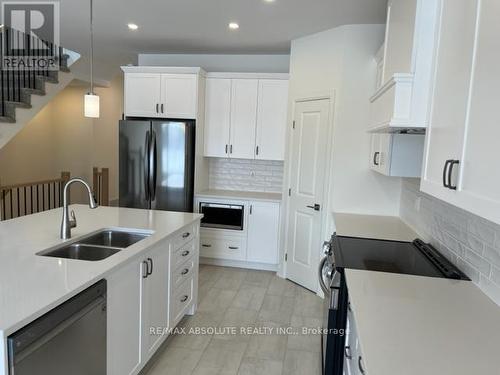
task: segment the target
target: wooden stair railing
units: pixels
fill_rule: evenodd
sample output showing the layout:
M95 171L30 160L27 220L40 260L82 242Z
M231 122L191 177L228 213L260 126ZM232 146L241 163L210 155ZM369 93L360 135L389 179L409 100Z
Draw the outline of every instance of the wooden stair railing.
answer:
M0 184L0 221L11 219L44 211L60 207L63 205L63 188L65 184L70 178L70 172L62 172L60 178L32 182L2 186Z
M103 206L109 206L109 168L102 168L99 172L99 168L95 167L93 169L93 194L96 201L98 205Z

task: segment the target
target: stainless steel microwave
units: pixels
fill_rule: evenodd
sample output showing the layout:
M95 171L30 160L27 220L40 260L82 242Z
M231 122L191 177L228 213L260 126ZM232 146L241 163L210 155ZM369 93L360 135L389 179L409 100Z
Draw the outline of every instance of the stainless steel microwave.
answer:
M201 227L212 228L243 231L244 229L244 205L225 204L223 203L199 202L199 212L203 214L204 216L201 221Z

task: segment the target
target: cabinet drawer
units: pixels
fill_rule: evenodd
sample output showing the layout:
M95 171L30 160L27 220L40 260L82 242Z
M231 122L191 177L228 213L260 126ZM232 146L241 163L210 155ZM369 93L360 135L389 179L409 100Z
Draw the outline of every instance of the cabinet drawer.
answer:
M177 287L189 278L191 278L195 271L194 269L196 260L193 256L192 258L186 262L179 267L174 271L171 279L172 285L173 290L177 290Z
M194 278L191 277L190 279L185 281L179 288L174 295L171 306L172 306L172 312L173 322L175 325L184 314L186 309L191 303L193 299L194 283Z
M221 237L203 236L201 239L200 252L200 256L211 258L215 258L235 260L246 260L246 238L237 236L233 237Z
M185 227L176 235L174 237L172 241L173 251L176 251L185 244L187 243L197 236L197 225L193 224Z
M172 269L176 269L186 261L194 256L196 252L196 241L192 241L178 248L178 249L174 251L172 258Z

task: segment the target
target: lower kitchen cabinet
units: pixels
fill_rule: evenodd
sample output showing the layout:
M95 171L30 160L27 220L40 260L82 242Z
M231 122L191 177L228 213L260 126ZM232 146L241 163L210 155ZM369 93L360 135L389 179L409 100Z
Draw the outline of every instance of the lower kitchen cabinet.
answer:
M279 233L280 207L280 203L258 202L251 202L250 205L248 220L248 236L247 259L249 261L263 263L278 264L278 241Z
M206 258L225 261L239 262L238 266L248 266L253 268L274 269L279 262L278 257L280 216L280 203L271 201L245 201L238 198L238 205L244 205L244 221L242 230L236 230L216 228L201 228L201 236L200 256ZM227 204L235 204L235 200L218 198L216 202Z
M367 373L366 368L363 361L363 357L360 345L360 343L355 321L354 316L350 309L348 313L347 329L347 333L344 354L344 375L366 375Z
M108 316L107 327L107 375L128 375L135 374L141 369L142 355L141 341L142 336L141 321L141 314L142 304L141 297L143 285L142 279L143 263L134 261L121 269L115 272L107 278L107 312Z
M151 334L150 330L158 327L167 329L169 326L168 296L169 274L169 243L161 243L159 246L147 254L143 262L142 285L142 298L143 318L142 322L143 326L142 330L143 336L143 358L147 361L151 357L161 344L165 336L158 334Z
M198 280L198 260L199 224L188 226L175 235L157 244L141 258L126 265L106 278L108 283L107 304L108 313L107 330L107 375L137 375L168 336L167 330L176 326L185 314L193 314L196 308Z

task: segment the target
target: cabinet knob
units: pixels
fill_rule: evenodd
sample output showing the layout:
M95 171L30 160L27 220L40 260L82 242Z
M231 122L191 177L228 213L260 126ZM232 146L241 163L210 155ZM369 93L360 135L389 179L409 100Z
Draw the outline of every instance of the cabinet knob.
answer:
M189 269L183 269L181 273L181 275L186 275L189 271Z
M190 232L186 232L182 234L182 238L186 238L190 236Z
M156 113L159 113L159 105L157 102L156 107Z
M239 247L231 246L227 247L232 250L236 250L240 248Z
M373 159L373 163L375 166L379 166L379 160L380 152L375 152L374 155Z
M188 295L184 295L180 300L181 303L186 302L189 297Z
M186 250L187 251L183 251L181 255L184 257L188 255L189 255L190 251Z
M213 246L210 244L202 244L202 247L209 248Z

